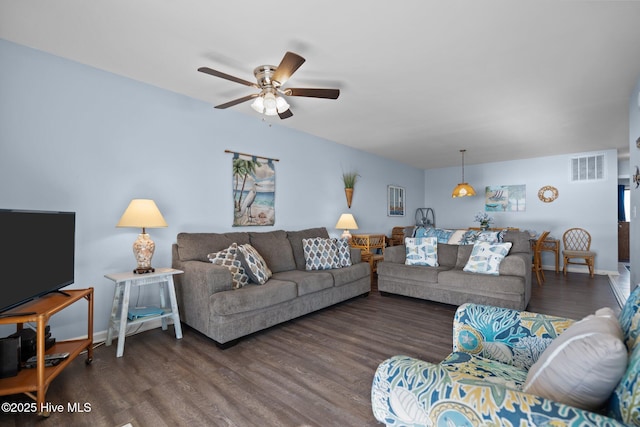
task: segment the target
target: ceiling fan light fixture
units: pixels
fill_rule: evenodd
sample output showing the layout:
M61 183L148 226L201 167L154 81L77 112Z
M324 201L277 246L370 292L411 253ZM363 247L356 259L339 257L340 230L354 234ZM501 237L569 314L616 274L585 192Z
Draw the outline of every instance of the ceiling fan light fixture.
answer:
M469 196L475 196L476 193L473 187L464 181L464 154L467 150L462 149L460 150L462 157L462 182L457 185L454 189L452 193L452 198L462 197Z
M270 116L276 115L277 113L277 106L276 97L273 93L269 92L265 94L264 94L263 98L264 110L264 114Z
M261 114L264 112L264 104L262 96L257 96L251 105L252 108L257 112Z
M278 113L282 113L286 111L290 108L290 106L283 97L279 96L276 96L276 105L277 111Z

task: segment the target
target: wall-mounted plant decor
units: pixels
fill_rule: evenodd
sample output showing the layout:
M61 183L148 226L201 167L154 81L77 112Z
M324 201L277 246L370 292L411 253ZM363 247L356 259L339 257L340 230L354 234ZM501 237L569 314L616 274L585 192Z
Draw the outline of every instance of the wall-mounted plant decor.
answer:
M350 208L352 203L353 193L355 185L359 176L358 172L343 172L342 176L343 180L346 198L348 207Z

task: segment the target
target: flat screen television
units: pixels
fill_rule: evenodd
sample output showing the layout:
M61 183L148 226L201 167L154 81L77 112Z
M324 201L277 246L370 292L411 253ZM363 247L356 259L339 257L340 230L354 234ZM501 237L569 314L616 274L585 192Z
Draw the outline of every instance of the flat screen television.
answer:
M75 245L75 212L55 212L0 209L0 314L21 304L74 283Z

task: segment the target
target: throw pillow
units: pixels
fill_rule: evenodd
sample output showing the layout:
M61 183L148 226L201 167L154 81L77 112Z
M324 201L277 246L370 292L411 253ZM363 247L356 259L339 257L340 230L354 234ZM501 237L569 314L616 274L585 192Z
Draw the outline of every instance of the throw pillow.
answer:
M477 241L483 241L491 243L498 243L503 241L504 235L506 232L506 230L502 230L500 231L481 231L477 236Z
M315 238L302 240L305 259L305 270L323 270L335 268L340 268L341 264L335 239Z
M462 239L466 232L466 230L462 230L458 229L460 230L455 230L451 235L448 242L446 243L453 245L457 245L461 244Z
M552 341L529 371L523 391L541 396L562 403L592 411L600 410L622 377L627 367L627 350L622 341L622 331L613 311L608 309L599 311L572 325Z
M438 241L438 243L448 243L450 237L453 233L453 230L449 230L437 228L428 228L426 234L424 237L436 237ZM415 236L418 237L420 236Z
M466 264L463 269L463 271L484 274L499 275L499 268L500 264L509 251L512 245L512 242L498 243L491 243L479 241L475 243L470 256Z
M244 286L249 282L249 278L238 256L238 247L236 243L234 243L227 248L215 253L208 254L208 258L213 264L225 267L230 271L232 278L232 283L233 289L238 289Z
M262 257L254 247L249 244L238 245L238 255L244 269L252 281L261 285L265 283L270 278L272 274L271 270L267 267L266 263Z
M352 265L350 247L348 239L344 238L338 239L332 239L335 243L337 250L338 258L340 267L348 267Z
M437 237L424 237L422 238L405 238L405 248L406 252L405 263L407 265L417 265L437 267L438 266L437 253L437 247L438 241Z

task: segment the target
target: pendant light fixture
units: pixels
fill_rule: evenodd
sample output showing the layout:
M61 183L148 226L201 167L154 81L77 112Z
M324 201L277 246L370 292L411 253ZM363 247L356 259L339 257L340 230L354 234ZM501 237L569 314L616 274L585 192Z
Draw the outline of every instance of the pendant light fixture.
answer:
M462 157L462 182L457 185L454 189L452 193L452 198L462 197L467 196L475 196L476 194L475 190L464 180L464 154L467 150L462 149L460 150Z

